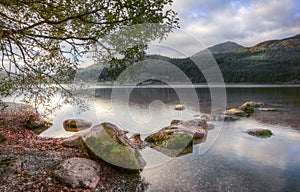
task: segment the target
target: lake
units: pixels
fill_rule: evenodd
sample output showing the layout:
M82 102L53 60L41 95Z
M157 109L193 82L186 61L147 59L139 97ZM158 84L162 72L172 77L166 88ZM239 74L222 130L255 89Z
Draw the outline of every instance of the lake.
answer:
M177 90L165 87L132 88L118 88L114 91L110 88L96 88L92 90L86 100L90 107L88 111L83 112L78 106L66 106L54 116L53 126L40 135L47 137L59 137L71 135L63 130L62 123L65 118L82 118L90 120L95 124L103 122L112 122L127 130L131 133L140 132L143 138L167 125L174 119L194 119L204 113L219 113L227 107L237 107L246 101L264 102L267 107L272 107L277 111L256 111L251 117L232 122L214 122L215 128L209 131L206 141L193 146L193 153L174 158L169 157L149 148L142 151L143 156L148 164L140 175L148 185L147 191L300 191L300 86L248 86L242 86L227 86L225 95L220 91L219 95L211 96L211 90L205 87L189 87L179 86ZM273 132L274 136L262 139L248 135L245 131L251 128L267 128ZM182 111L175 111L174 106L180 103L184 104L186 109Z

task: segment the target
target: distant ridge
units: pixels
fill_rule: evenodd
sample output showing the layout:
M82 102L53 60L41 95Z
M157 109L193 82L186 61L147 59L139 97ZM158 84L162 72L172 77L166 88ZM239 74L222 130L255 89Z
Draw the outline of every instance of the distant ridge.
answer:
M234 42L228 41L227 42L221 43L208 48L212 53L225 53L234 51L245 47Z
M292 37L286 38L279 40L270 40L259 43L258 44L254 46L249 48L249 51L253 53L254 52L266 49L287 49L294 48L300 45L300 34L299 34Z
M234 51L245 47L234 42L228 41L226 42L220 43L201 51L197 53L196 52L196 56L198 54L204 53L208 51L212 53L226 53Z

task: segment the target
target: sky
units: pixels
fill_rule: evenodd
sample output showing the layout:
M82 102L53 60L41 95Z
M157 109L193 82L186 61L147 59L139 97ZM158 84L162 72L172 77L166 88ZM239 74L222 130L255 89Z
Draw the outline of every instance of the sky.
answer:
M163 42L168 47L178 51L169 51L164 48L160 48L153 52L164 55L176 57L181 55L191 55L199 51L204 48L220 43L228 41L232 41L247 47L253 46L262 41L274 39L280 39L300 34L300 0L174 0L173 5L170 7L177 12L180 20L180 30L170 34L167 40ZM174 52L182 52L179 54ZM196 38L197 43L194 42Z

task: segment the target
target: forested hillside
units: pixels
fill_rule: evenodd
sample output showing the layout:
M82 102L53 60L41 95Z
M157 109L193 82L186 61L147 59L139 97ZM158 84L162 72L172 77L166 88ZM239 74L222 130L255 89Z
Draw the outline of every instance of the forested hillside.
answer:
M209 48L194 55L188 58L170 58L158 55L147 56L147 59L155 59L170 62L185 72L192 82L197 83L202 83L206 81L201 71L205 70L209 67L206 62L211 62L214 58L222 72L225 82L232 83L300 83L300 35L296 35L296 36L280 40L272 40L263 42L249 48L243 47L235 43L231 42L222 43ZM110 80L105 68L100 75L99 73L99 81ZM81 73L86 73L85 77L90 73L94 73L95 70L90 71L91 67L81 71ZM201 70L194 64L197 63L203 64Z
M234 82L238 83L242 82L265 83L275 83L279 82L300 83L300 35L298 35L293 37L281 40L266 41L249 48L241 48L231 52L217 53L212 53L212 54L220 68L222 72L225 82ZM208 57L206 52L201 55L198 54L190 58L180 59L169 59L169 61L177 66L187 74L191 78L193 82L205 82L204 77L193 63L192 60L197 60Z

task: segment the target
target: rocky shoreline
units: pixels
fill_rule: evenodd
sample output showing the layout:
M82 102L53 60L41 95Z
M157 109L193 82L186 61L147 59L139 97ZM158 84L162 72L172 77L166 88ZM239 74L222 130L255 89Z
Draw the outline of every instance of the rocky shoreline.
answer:
M99 179L96 185L92 189L87 186L83 186L73 187L56 178L54 173L58 170L60 165L65 161L73 158L84 159L88 158L87 154L77 148L64 147L61 143L66 138L42 138L32 132L25 127L20 116L24 115L24 110L29 109L18 105L10 106L0 113L0 135L6 139L1 140L0 149L0 191L6 192L17 191L103 191L143 191L147 188L148 184L141 178L139 174L134 174L121 171L114 168L101 161L97 161L97 166L100 171L98 172L97 176ZM10 109L17 109L17 112Z

